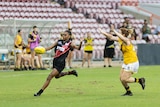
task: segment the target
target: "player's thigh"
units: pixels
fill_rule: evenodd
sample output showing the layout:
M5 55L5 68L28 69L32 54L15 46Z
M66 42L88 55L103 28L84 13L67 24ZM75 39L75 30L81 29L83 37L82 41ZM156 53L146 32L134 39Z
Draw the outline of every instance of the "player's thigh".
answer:
M86 60L88 53L86 52L84 52L84 54L83 58L85 58Z
M92 53L89 53L88 55L88 59L91 59L92 57Z
M133 73L132 72L128 72L123 69L122 69L120 74L120 78L123 80L125 80L131 77Z
M51 75L54 77L60 73L58 71L55 67L50 74Z

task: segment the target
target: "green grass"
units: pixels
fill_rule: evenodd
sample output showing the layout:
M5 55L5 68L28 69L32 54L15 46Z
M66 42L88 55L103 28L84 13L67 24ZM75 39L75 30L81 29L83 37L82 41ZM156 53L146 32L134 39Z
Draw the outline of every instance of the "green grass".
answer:
M66 76L62 78L58 79L53 79L50 85L40 97L34 97L33 94L39 90L44 82L50 71L31 71L15 72L11 71L11 72L6 71L4 72L0 72L0 107L110 107L108 106L115 107L159 107L160 103L160 96L159 92L160 88L159 84L160 78L159 76L160 72L160 66L141 66L138 73L133 75L136 77L146 77L146 89L142 90L140 85L135 83L136 84L130 84L131 89L134 95L130 97L131 96L121 96L125 91L121 84L119 80L119 73L120 67L104 68L76 68L79 74L79 78L72 76Z

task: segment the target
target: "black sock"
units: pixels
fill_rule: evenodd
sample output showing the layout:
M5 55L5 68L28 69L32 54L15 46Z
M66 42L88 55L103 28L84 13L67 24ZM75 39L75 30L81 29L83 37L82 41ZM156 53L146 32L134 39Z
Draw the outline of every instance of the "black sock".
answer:
M129 85L128 87L125 87L125 88L127 92L131 92Z
M43 93L43 90L41 88L37 94L39 94Z
M138 84L139 80L140 79L135 78L135 82L137 82Z

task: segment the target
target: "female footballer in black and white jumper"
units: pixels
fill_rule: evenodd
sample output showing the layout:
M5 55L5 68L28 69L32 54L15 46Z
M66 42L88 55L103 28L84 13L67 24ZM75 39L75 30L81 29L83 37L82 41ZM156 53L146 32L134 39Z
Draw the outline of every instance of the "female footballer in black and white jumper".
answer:
M78 76L77 72L75 71L77 70L74 70L66 72L62 72L65 67L65 63L66 57L67 57L69 52L71 48L74 48L80 50L82 45L82 41L83 41L82 39L79 46L77 46L74 44L73 43L70 38L71 36L71 32L70 30L66 30L62 36L64 38L61 40L59 40L49 47L45 48L46 50L47 51L55 47L56 47L55 54L55 56L53 60L53 69L52 71L48 76L44 84L40 90L35 94L33 95L36 96L40 96L46 88L47 88L51 81L53 77L58 78L59 78L66 75L73 75Z

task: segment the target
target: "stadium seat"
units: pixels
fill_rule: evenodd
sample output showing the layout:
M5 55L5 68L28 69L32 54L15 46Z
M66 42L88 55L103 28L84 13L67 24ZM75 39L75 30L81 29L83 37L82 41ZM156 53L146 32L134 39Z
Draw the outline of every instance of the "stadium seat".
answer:
M149 41L150 39L149 43L155 43L155 41L152 34L148 35Z

